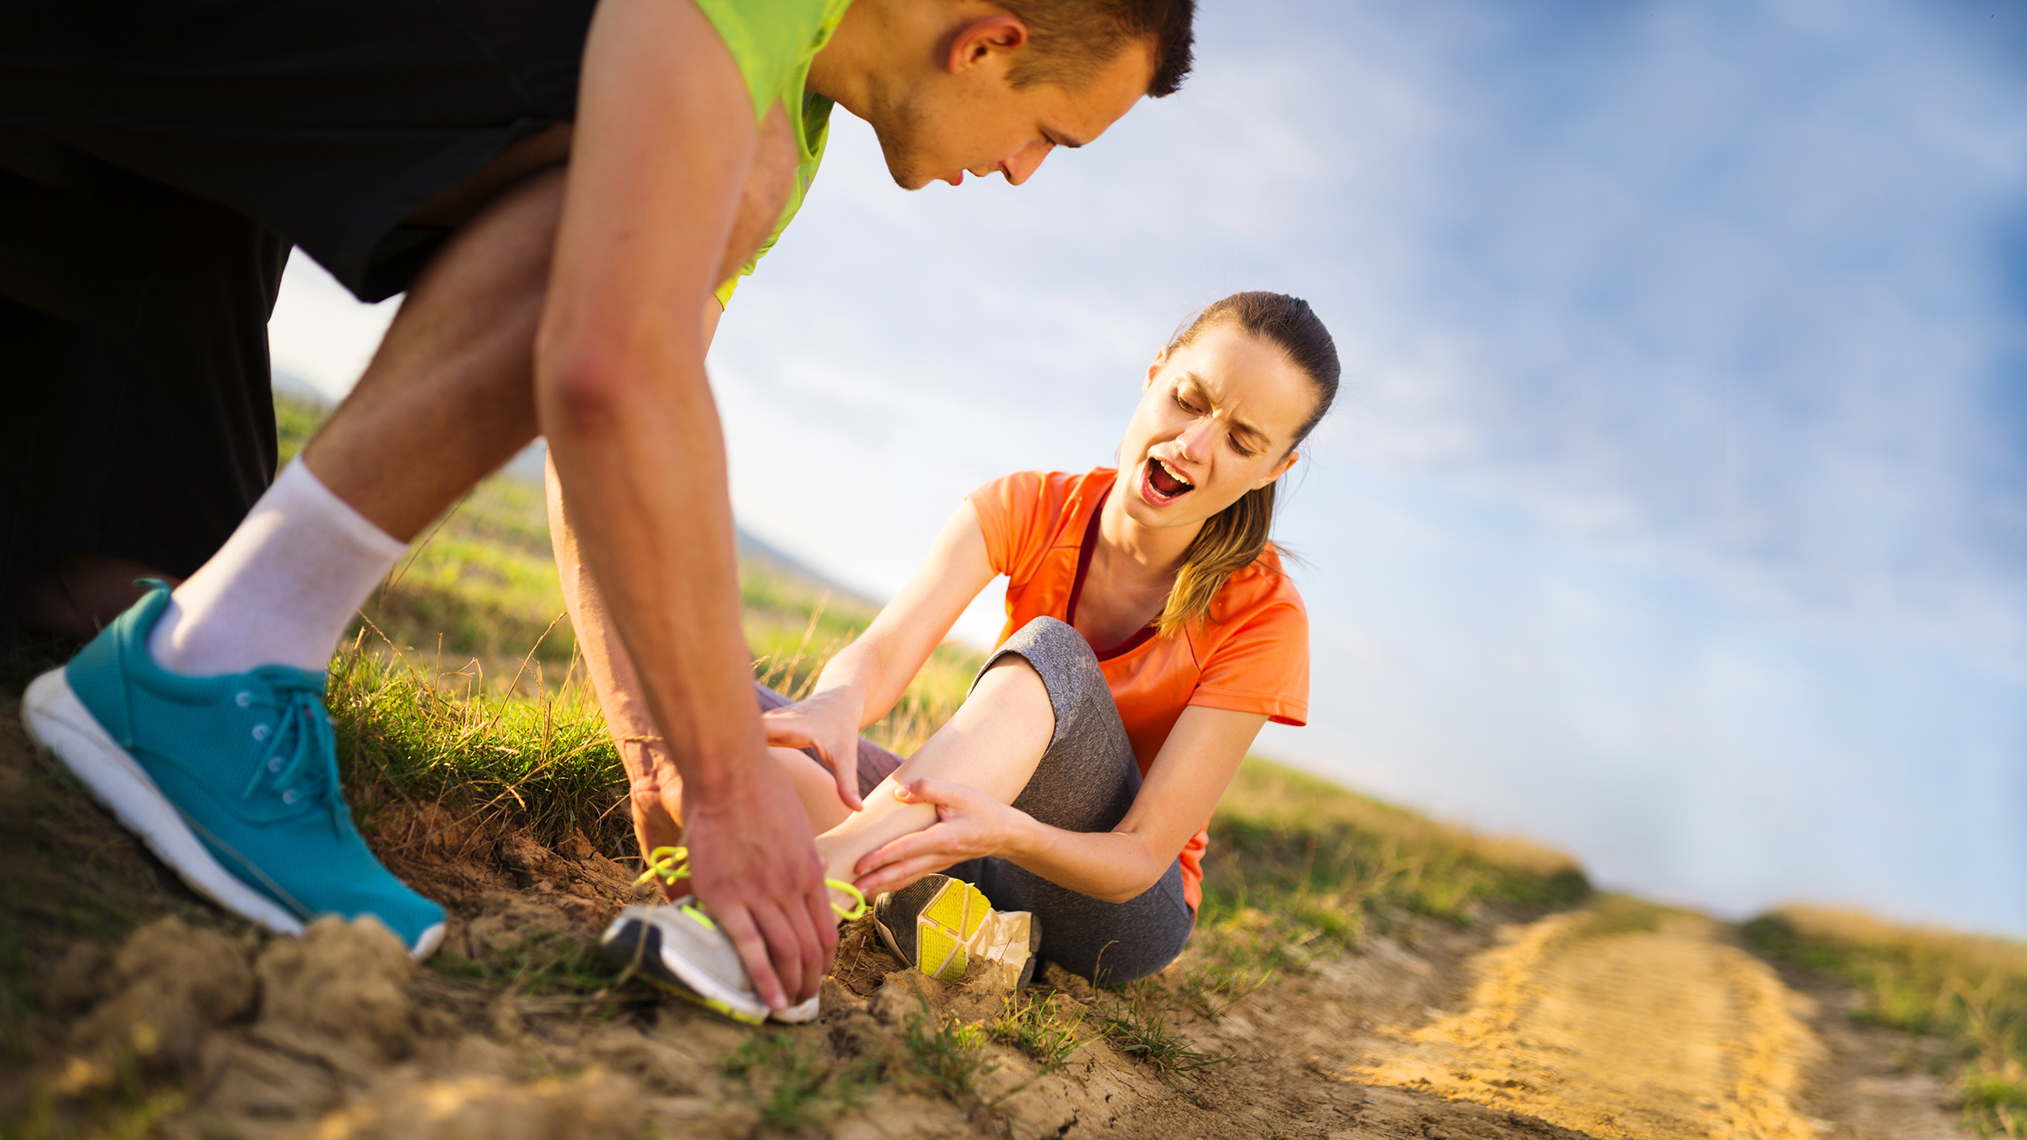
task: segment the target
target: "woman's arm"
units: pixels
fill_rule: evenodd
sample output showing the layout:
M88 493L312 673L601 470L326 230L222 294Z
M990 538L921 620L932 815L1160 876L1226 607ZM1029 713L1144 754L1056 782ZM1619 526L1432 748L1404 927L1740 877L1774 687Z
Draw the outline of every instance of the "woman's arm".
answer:
M858 731L886 715L962 613L994 577L981 525L968 499L949 518L915 576L880 613L863 634L836 654L822 671L812 697L763 716L770 744L792 747L816 747L837 776L840 795L849 806L860 807L856 764Z
M938 824L888 843L857 861L858 886L869 895L891 890L967 859L996 854L1058 885L1111 902L1129 901L1156 883L1213 810L1267 716L1193 706L1185 709L1162 748L1132 806L1116 828L1108 833L1076 833L1048 826L978 790L944 780L912 780L895 791L899 801L938 805Z

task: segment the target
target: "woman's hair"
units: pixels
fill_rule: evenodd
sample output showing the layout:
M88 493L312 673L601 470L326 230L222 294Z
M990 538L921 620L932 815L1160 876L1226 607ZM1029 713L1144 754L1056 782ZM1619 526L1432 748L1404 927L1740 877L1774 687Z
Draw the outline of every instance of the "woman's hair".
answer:
M1206 330L1228 324L1279 347L1316 387L1316 404L1289 445L1291 450L1302 442L1329 410L1338 389L1341 367L1332 337L1306 301L1275 292L1251 291L1234 294L1212 304L1190 319L1170 342L1169 351L1188 345ZM1267 546L1278 480L1245 493L1239 500L1207 520L1189 547L1156 625L1164 637L1208 619L1212 601L1231 575L1253 563Z

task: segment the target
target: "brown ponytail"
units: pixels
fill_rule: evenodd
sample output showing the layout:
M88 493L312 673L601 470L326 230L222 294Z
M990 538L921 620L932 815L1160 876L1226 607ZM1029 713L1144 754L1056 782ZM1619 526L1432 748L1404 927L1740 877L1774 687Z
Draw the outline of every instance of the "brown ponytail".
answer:
M1255 562L1267 546L1274 510L1276 481L1249 492L1207 521L1187 550L1156 627L1162 637L1208 620L1213 600L1231 575ZM1170 351L1187 345L1205 330L1227 323L1278 346L1317 387L1317 404L1289 446L1298 446L1328 411L1338 389L1341 368L1332 337L1305 300L1274 292L1253 291L1233 294L1207 307L1185 326L1168 345Z

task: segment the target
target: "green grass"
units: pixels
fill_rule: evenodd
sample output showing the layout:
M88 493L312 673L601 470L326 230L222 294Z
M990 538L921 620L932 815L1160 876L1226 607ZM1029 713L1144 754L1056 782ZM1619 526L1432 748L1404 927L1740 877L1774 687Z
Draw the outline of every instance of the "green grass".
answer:
M608 855L627 852L632 826L624 805L627 781L592 694L581 684L538 688L534 696L517 696L488 687L477 669L451 674L435 673L428 663L365 650L363 640L335 660L327 694L346 792L355 809L368 819L389 800L437 803L476 811L487 820L529 830L539 842L553 846L579 830Z
M1391 929L1400 914L1419 914L1466 926L1481 903L1498 902L1534 907L1565 907L1583 901L1591 891L1585 876L1567 856L1522 841L1477 835L1255 757L1244 761L1212 819L1198 935L1204 966L1188 997L1207 1016L1216 1016L1270 973L1301 972L1315 954L1354 949L1369 935Z
M1767 956L1842 979L1857 988L1862 1003L1854 1016L1862 1021L1943 1039L1966 1126L1985 1137L2027 1137L2027 943L1894 925L1860 914L1796 906L1756 918L1744 928L1749 945Z
M1067 1004L1061 995L1028 992L1008 996L1000 1013L984 1026L991 1040L1014 1047L1037 1064L1039 1076L1054 1072L1091 1039L1092 1034L1084 1030L1082 1014L1068 1017L1063 1007Z
M878 1060L859 1058L836 1064L823 1061L819 1041L786 1030L754 1035L719 1062L720 1071L738 1084L746 1099L760 1110L765 1126L789 1132L826 1123L838 1113L864 1104L877 1077Z
M904 1039L908 1071L954 1101L964 1103L977 1098L976 1080L998 1067L983 1051L989 1036L983 1027L938 1014L924 1000L920 1011L910 1015L906 1023Z
M1209 1057L1192 1047L1176 1033L1166 1016L1170 998L1168 991L1151 979L1143 979L1112 991L1102 999L1110 1007L1102 1014L1099 1029L1121 1053L1150 1065L1164 1076L1191 1080L1197 1070L1229 1061L1231 1057Z
M494 990L518 994L547 995L563 994L588 995L613 989L615 979L611 968L603 961L595 947L577 934L540 927L528 930L515 945L487 948L477 960L447 953L431 959L431 965L448 976L462 978Z

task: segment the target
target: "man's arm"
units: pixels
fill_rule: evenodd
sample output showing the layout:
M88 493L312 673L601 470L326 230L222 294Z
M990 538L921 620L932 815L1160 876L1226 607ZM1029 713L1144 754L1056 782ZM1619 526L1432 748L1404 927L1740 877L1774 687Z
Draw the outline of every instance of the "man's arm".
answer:
M605 722L629 778L629 793L637 841L645 858L655 847L680 845L682 838L680 810L681 778L647 706L644 690L580 549L552 458L545 465L545 501L552 545L567 612L576 635L578 649L599 701ZM715 299L704 303L703 341L707 350L723 311Z
M556 255L536 351L537 406L578 541L643 687L643 697L683 777L692 873L698 894L739 948L761 997L775 1008L814 993L836 940L826 891L800 803L777 765L767 762L740 624L723 442L703 365L704 341L698 321L671 317L700 311L726 262L742 193L760 146L749 99L736 65L707 19L686 0L605 0L588 37L575 141Z

